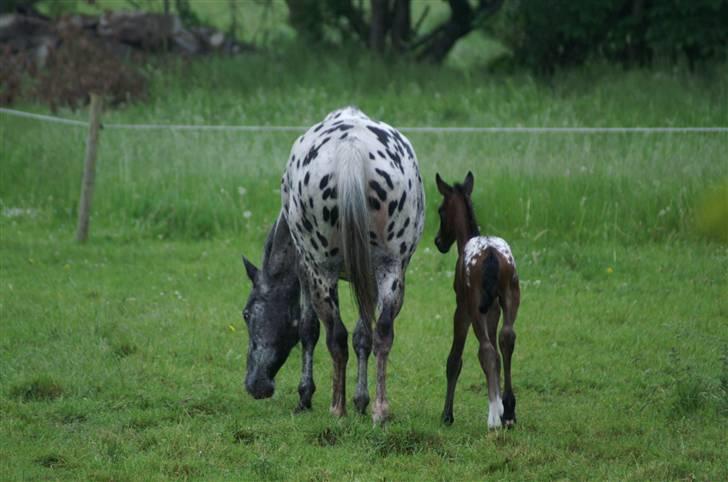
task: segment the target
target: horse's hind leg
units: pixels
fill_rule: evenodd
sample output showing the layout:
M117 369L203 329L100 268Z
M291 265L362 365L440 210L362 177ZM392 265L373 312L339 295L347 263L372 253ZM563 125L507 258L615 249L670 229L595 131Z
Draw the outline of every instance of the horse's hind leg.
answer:
M354 349L357 355L358 363L358 371L356 392L353 400L356 407L360 413L364 414L370 401L367 379L368 361L372 348L372 337L371 328L364 320L360 318L357 323L352 340Z
M500 332L499 339L500 350L503 356L504 374L504 394L503 399L504 411L502 419L504 424L509 427L515 424L516 420L515 407L516 409L516 400L512 390L511 375L511 360L515 345L516 337L514 329L514 325L517 313L520 303L520 289L518 279L514 277L506 294L502 297L501 302L503 309L504 319L503 326Z
M372 411L372 418L375 423L383 423L389 416L389 405L386 393L386 367L394 336L394 321L401 308L404 294L404 273L399 262L394 262L381 268L377 274L377 281L379 297L379 303L382 309L373 334L373 346L377 363L377 373L376 396Z
M462 309L457 307L454 317L454 329L453 340L446 367L447 385L445 403L442 415L442 421L447 425L451 425L454 420L453 412L454 394L456 385L462 366L462 354L467 336L468 324L468 320Z
M333 361L332 392L331 413L336 416L342 416L346 414L345 401L345 387L346 365L348 361L348 333L340 318L338 299L337 279L320 273L314 273L308 283L311 288L311 300L317 315L324 325L326 333L326 342Z
M474 330L479 341L478 357L483 371L486 377L488 386L489 411L488 414L488 428L496 428L501 426L501 416L503 413L503 405L500 396L500 391L498 377L498 354L494 345L491 341L488 335L487 325L487 315L481 315L473 325Z
M309 290L304 281L301 284L301 319L299 323L299 331L302 347L302 369L301 378L298 389L300 399L296 410L299 411L311 409L311 400L316 388L313 378L313 353L320 334L320 326L310 298Z

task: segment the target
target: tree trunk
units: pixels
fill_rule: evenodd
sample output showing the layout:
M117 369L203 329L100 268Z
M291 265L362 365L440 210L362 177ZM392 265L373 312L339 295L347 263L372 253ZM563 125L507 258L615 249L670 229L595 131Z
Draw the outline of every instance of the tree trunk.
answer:
M391 32L391 38L392 46L396 52L400 52L404 51L406 46L410 39L412 34L411 17L411 0L395 0L393 11L393 18Z
M387 22L389 14L389 9L388 0L371 0L371 19L369 35L369 47L373 50L379 53L383 53L385 48L385 43L387 31Z

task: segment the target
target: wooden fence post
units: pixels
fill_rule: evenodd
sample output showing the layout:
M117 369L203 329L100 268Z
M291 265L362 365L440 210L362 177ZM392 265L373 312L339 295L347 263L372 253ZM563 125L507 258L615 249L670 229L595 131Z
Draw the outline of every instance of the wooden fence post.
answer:
M84 171L79 204L78 219L76 238L77 242L85 242L88 237L90 213L95 181L95 170L98 140L101 120L102 102L101 96L96 94L91 94L89 127L86 146L84 165Z

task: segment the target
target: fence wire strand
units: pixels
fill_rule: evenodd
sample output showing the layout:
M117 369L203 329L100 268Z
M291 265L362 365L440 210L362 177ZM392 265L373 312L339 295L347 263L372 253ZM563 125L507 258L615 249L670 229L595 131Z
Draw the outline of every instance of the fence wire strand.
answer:
M422 133L536 133L580 133L584 134L599 133L728 133L728 127L710 126L695 127L691 126L677 127L529 127L522 126L506 127L435 126L407 126L398 128L401 132ZM103 129L136 130L217 131L260 132L305 132L310 126L266 125L213 125L191 124L144 124L102 123ZM81 127L88 127L88 122L4 108L0 108L0 113L12 116Z

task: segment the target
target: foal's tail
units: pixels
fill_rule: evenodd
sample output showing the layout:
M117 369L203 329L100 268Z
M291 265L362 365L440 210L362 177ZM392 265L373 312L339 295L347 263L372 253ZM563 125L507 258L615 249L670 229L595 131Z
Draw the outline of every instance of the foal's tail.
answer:
M500 268L498 258L494 247L487 247L482 272L482 289L481 300L479 310L483 314L487 313L494 302L497 295Z
M374 321L377 297L377 287L373 271L369 242L369 217L367 201L367 192L368 178L366 157L357 138L349 138L338 145L336 153L338 204L341 215L341 244L345 268L348 273L360 314L367 327Z

